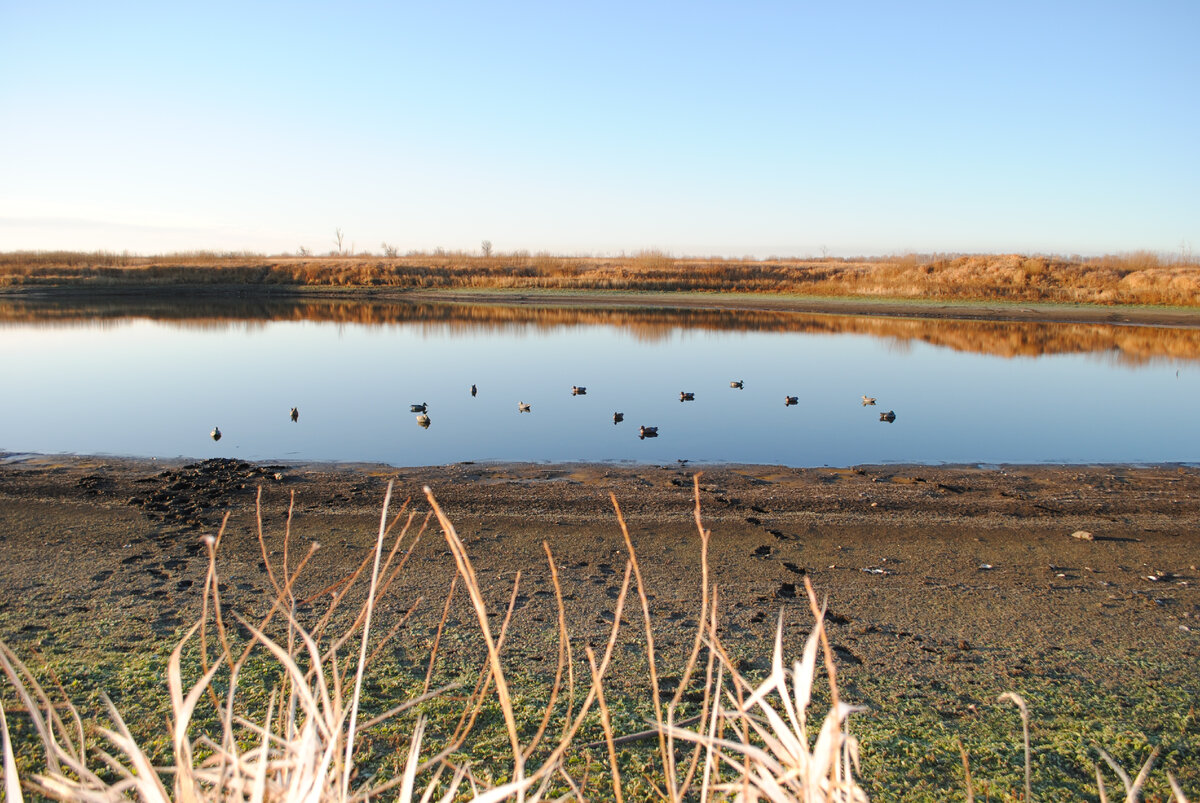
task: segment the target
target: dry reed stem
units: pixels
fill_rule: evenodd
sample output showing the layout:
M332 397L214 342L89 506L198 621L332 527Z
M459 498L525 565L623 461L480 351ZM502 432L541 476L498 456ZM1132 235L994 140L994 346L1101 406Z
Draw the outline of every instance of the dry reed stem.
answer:
M261 506L263 489L260 484L257 489L255 505L257 529L257 535L264 566L267 572L268 578L277 596L281 595L282 591L273 571L266 547ZM290 535L290 508L289 511L289 525L286 531L284 546L284 565L286 569L287 557L287 539L286 535Z
M543 540L543 545L550 566L552 583L554 589L558 618L560 653L565 647L568 682L568 700L567 709L564 721L564 729L571 719L575 698L574 664L569 633L566 622L565 608L561 586L556 565L547 543ZM556 685L558 681L556 676Z
M208 667L207 646L207 626L209 598L217 593L215 582L215 567L212 559L213 551L209 550L210 560L202 597L202 610L200 622L200 655L202 671L207 671ZM218 543L225 530L230 515L227 511L223 517L216 539ZM210 690L210 697L214 708L220 707L215 692ZM216 618L220 622L220 616L217 612ZM206 540L213 536L205 536Z
M569 638L566 634L565 625L565 614L560 603L558 609L559 640L558 651L558 661L550 697L545 706L545 710L536 732L525 749L524 760L528 761L533 752L543 737L548 726L561 689L562 677L565 663L569 660L568 647ZM547 542L543 540L543 547L546 554L551 571L551 575L557 586L557 573L552 553ZM568 720L571 714L569 709L567 715Z
M1025 768L1024 780L1025 784L1025 800L1032 803L1031 785L1032 781L1030 736L1029 727L1029 715L1026 702L1022 696L1014 692L1004 692L999 696L998 701L1011 701L1019 708L1023 729L1024 760ZM1118 770L1120 774L1124 772ZM1122 780L1127 780L1127 777Z
M384 524L381 520L380 545L376 553L368 552L366 561L370 561L374 556L375 563L372 575L371 594L382 596L390 586L391 579L386 580L381 589L378 585L378 573L386 573L400 545L407 533L414 516L410 515L408 521L397 537L382 568L379 565L382 541L391 530L391 525L384 529ZM328 651L332 654L341 648L366 621L368 612L367 606L363 605L360 609L356 619L350 627L345 630L339 638L333 641ZM327 612L323 623L326 627L336 607L349 591L354 582L353 579L336 599ZM419 541L419 536L414 540L401 564L401 568ZM393 524L399 519L398 515Z
M471 598L488 651L488 655L513 752L515 781L520 782L524 781L524 760L507 683L504 675L496 645L490 631L486 606L481 594L473 568L454 527L438 505L430 488L426 486L424 490L431 506L434 510Z
M968 753L960 737L956 737L957 744L959 749L963 767L965 787L965 795L966 803L974 803L974 793L971 773L970 770Z
M1128 775L1110 754L1102 748L1097 747L1098 752L1105 761L1119 777L1126 791L1126 803L1136 803L1139 799L1141 792L1159 752L1160 748L1156 746L1141 768L1135 779L1131 781ZM1099 769L1097 773L1099 778Z
M436 756L428 761L422 768L442 759L460 748L472 730L477 718L483 710L483 703L487 696L494 676L490 663L486 663L481 669L474 690L468 698L468 704L461 714L455 731L446 747ZM502 651L518 593L520 573L518 571L496 642L496 653Z
M704 729L706 723L710 723L710 729L715 723L715 711L714 703L717 698L713 693L714 688L720 689L719 679L715 688L713 684L713 671L716 654L710 649L707 656L704 687L699 720L700 730ZM712 587L710 621L707 625L702 618L699 623L698 632L702 634L706 630L715 638L717 623L717 586ZM681 797L685 795L690 787L697 769L702 745L698 745L694 751L680 788ZM705 565L707 562L707 540L705 540L703 553ZM704 574L707 578L707 569Z
M268 611L259 624L259 629L265 631L277 612L283 609L283 598L294 599L291 590L299 574L318 549L319 545L315 543L310 545L308 552L297 567L297 571L289 577L284 587L278 591ZM244 661L254 646L253 641L244 648L238 662Z
M828 673L831 697L831 705L836 708L839 702L836 681L836 666L833 660L832 650L825 630L823 626L825 605L817 605L816 595L809 578L806 574L803 579L809 604L815 620L821 623L818 627L824 658L825 667Z
M622 618L632 573L631 561L627 561L622 585L615 604L613 622L598 673L601 680L607 672L615 646ZM563 735L558 745L547 760L545 764L556 763L561 760L582 724L598 693L594 679L576 717Z
M594 650L589 646L584 649L588 659L593 685L597 693L597 701L609 759L613 785L613 794L617 803L623 803L623 798L621 786L621 778L617 760L611 723L608 708L603 693L602 682L595 659Z
M284 540L283 568L285 575L285 585L287 584L288 574L291 572L288 557L292 531L291 527L294 513L295 495L295 490L290 490L288 513L285 521ZM262 486L259 484L259 494L261 497ZM296 573L300 572L302 567L297 567ZM261 520L259 525L261 529Z
M1167 775L1170 787L1178 802L1179 803L1188 803L1188 800L1184 794L1182 788L1172 773L1168 771Z
M668 750L667 737L664 726L663 711L656 664L654 641L649 606L638 562L628 529L615 494L609 493L633 568L639 600L642 608L650 682L654 707L655 723L657 728L660 756L663 762L664 776L667 783L669 799L674 803L677 801L677 791L671 774L673 770L673 760Z
M409 608L398 620L373 649L366 662L369 666L374 660L395 635L410 619L424 600L424 596L419 596L412 604Z
M350 718L344 760L344 774L342 784L342 798L346 797L348 793L355 735L362 684L366 666L369 634L378 585L383 544L387 533L387 518L394 483L389 481L385 497L375 549L373 570L365 610L358 664L356 671L353 697L350 709Z
M456 591L458 578L456 573L451 580L451 586L446 598L437 628L434 642L432 646L430 656L423 686L423 693L428 691L431 681L433 671L438 653L443 632Z
M708 551L711 532L704 528L701 515L700 492L699 480L703 472L696 472L693 476L694 506L694 517L701 542L701 606L693 645L677 688L668 707L668 721L673 720L675 710L680 703L684 693L690 683L703 643L704 623L708 616L709 592L709 576ZM693 750L688 769L676 795L682 798L688 789L700 755L701 745L696 745ZM667 777L672 784L677 775L674 759L674 746L672 738L667 735L667 756L672 760ZM702 711L706 715L709 696L706 687Z
M12 748L7 722L2 705L0 705L0 743L3 753L4 783L5 797L7 801L19 801L23 803L23 798L14 754Z

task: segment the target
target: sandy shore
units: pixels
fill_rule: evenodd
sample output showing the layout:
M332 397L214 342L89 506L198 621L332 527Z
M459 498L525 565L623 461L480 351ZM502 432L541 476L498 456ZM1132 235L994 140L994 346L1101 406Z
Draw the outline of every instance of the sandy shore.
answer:
M1023 676L1058 673L1086 682L1119 682L1129 660L1151 657L1155 681L1188 684L1200 695L1200 531L1200 470L1180 467L865 467L840 470L729 466L705 469L700 481L703 520L713 533L710 562L720 590L723 628L732 642L765 659L779 609L787 615L789 640L801 637L810 621L800 582L805 574L830 601L834 634L847 682L899 671L915 691L933 681L966 687L1021 684ZM503 607L518 569L523 576L513 649L520 656L522 638L533 638L535 656L554 617L544 540L560 568L574 635L589 641L602 636L627 556L608 494L618 498L643 565L665 654L685 649L699 595L699 541L693 519L693 470L687 466L638 467L463 464L409 469L374 466L278 466L221 461L193 464L101 458L9 455L0 464L0 581L7 592L0 606L0 638L15 646L60 651L165 638L197 614L206 562L199 541L230 514L219 557L231 607L261 608L269 588L256 532L255 496L262 487L265 531L272 560L282 560L287 505L295 497L289 560L293 563L315 541L322 545L301 580L301 595L314 594L355 568L372 546L388 481L422 518L428 507L420 488L429 484L466 541L492 606ZM396 612L423 596L416 621L435 623L454 568L439 532L431 528L415 551L389 605Z

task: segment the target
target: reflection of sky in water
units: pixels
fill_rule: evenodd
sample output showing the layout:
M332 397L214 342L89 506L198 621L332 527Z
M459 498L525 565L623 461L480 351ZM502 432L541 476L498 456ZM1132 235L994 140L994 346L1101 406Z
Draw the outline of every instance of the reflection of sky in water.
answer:
M811 466L888 462L1200 462L1200 420L1193 408L1200 391L1200 366L1190 361L1153 360L1136 367L1081 354L1007 359L858 335L754 333L682 329L652 341L614 327L519 328L470 332L427 326L279 322L203 330L130 319L103 327L0 327L0 363L6 391L0 398L0 450L259 459L365 461L414 466L471 460L666 462L681 459ZM429 403L430 430L419 429L408 405ZM659 439L638 441L638 424L659 426ZM895 424L879 422L880 411L896 411ZM218 444L206 436L215 424L225 435ZM860 406L862 394L878 397L878 407ZM532 414L518 415L517 401L532 403ZM679 403L682 390L696 392L696 402ZM571 397L574 383L588 387L587 396ZM799 395L800 405L785 409L784 396ZM293 404L301 411L298 425L286 416ZM625 412L625 423L613 426L612 412ZM745 379L745 391L729 388L732 379Z

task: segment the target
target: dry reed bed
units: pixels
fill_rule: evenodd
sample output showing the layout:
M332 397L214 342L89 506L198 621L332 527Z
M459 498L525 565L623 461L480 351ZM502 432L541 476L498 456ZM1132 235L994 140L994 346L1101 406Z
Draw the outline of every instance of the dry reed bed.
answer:
M174 284L363 287L418 289L527 289L597 291L690 291L1028 302L1200 306L1200 263L1190 257L1168 258L1145 252L1092 258L1010 255L916 256L847 259L767 259L675 258L654 250L627 257L604 258L517 254L475 256L463 253L410 254L402 257L349 256L299 257L199 252L144 257L103 253L47 252L12 252L0 254L0 285L170 286Z
M281 560L272 564L259 513L259 539L274 598L267 613L254 623L222 606L217 557L224 531L206 538L208 560L203 613L172 652L166 672L173 715L170 727L171 764L157 768L110 702L110 727L86 725L60 684L48 691L10 648L0 644L0 665L19 704L7 710L27 714L45 755L44 770L19 778L4 707L0 711L6 800L23 800L23 790L69 801L115 801L133 797L145 801L363 801L384 797L401 800L581 800L603 796L622 802L630 785L615 748L630 739L649 739L657 743L657 763L636 789L665 800L863 801L867 797L855 780L859 746L846 727L855 707L840 699L833 653L824 628L824 610L806 577L805 585L814 623L798 661L784 663L781 615L767 678L757 683L742 675L720 640L718 587L710 583L708 548L711 533L702 525L699 474L695 477L695 520L699 538L699 607L696 631L674 694L662 692L649 596L617 499L612 500L628 553L621 588L613 604L612 626L602 649L585 648L587 676L580 678L554 556L544 543L557 605L557 670L539 722L518 722L505 668L504 645L521 582L518 571L504 615L489 609L465 546L428 488L424 489L432 510L422 521L405 506L393 517L389 484L374 548L351 574L321 593L329 604L315 624L306 627L297 619L296 583L313 551L289 562L290 515ZM367 719L360 702L368 670L421 600L384 633L375 620L377 604L389 592L434 514L457 568L430 656L423 690L387 711ZM425 739L429 722L421 707L456 690L430 687L451 602L460 581L469 599L487 656L460 708L451 736L431 749ZM617 735L603 689L627 606L642 627L653 728L643 733ZM476 734L487 701L499 707L511 771L500 779L478 774L461 753ZM407 716L391 776L357 777L363 733ZM263 709L242 705L239 680L249 661L264 658L278 666L280 680ZM1133 779L1103 750L1099 752L1124 787L1126 801L1137 801L1154 764L1154 752ZM604 777L581 775L569 756L593 748L604 751ZM1025 800L1032 800L1028 710L1019 694L1000 695L1019 707L1024 728ZM344 629L334 628L335 612L366 584L365 597ZM826 714L820 718L810 713L821 668L829 691ZM689 690L700 697L699 714L680 721L678 714ZM597 721L603 738L594 745L578 745L585 723ZM964 793L973 800L969 759L963 751ZM197 679L185 678L185 652L198 661ZM199 710L211 707L215 729L198 726ZM1107 800L1103 773L1095 767L1100 800ZM1175 779L1167 774L1176 801L1187 800Z

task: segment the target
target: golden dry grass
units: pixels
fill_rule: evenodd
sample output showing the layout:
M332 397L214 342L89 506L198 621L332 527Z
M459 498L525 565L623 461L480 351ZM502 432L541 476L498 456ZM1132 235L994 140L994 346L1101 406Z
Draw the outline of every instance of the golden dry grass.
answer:
M1200 306L1200 261L1188 257L1168 258L1144 251L1090 258L1026 255L918 255L849 259L742 259L674 257L656 249L619 257L574 257L522 252L486 256L440 251L393 256L268 256L245 253L188 252L155 256L138 256L100 252L10 252L0 254L0 286L108 286L235 285L392 288L401 289L508 289L594 291L686 291L787 294L945 300Z

